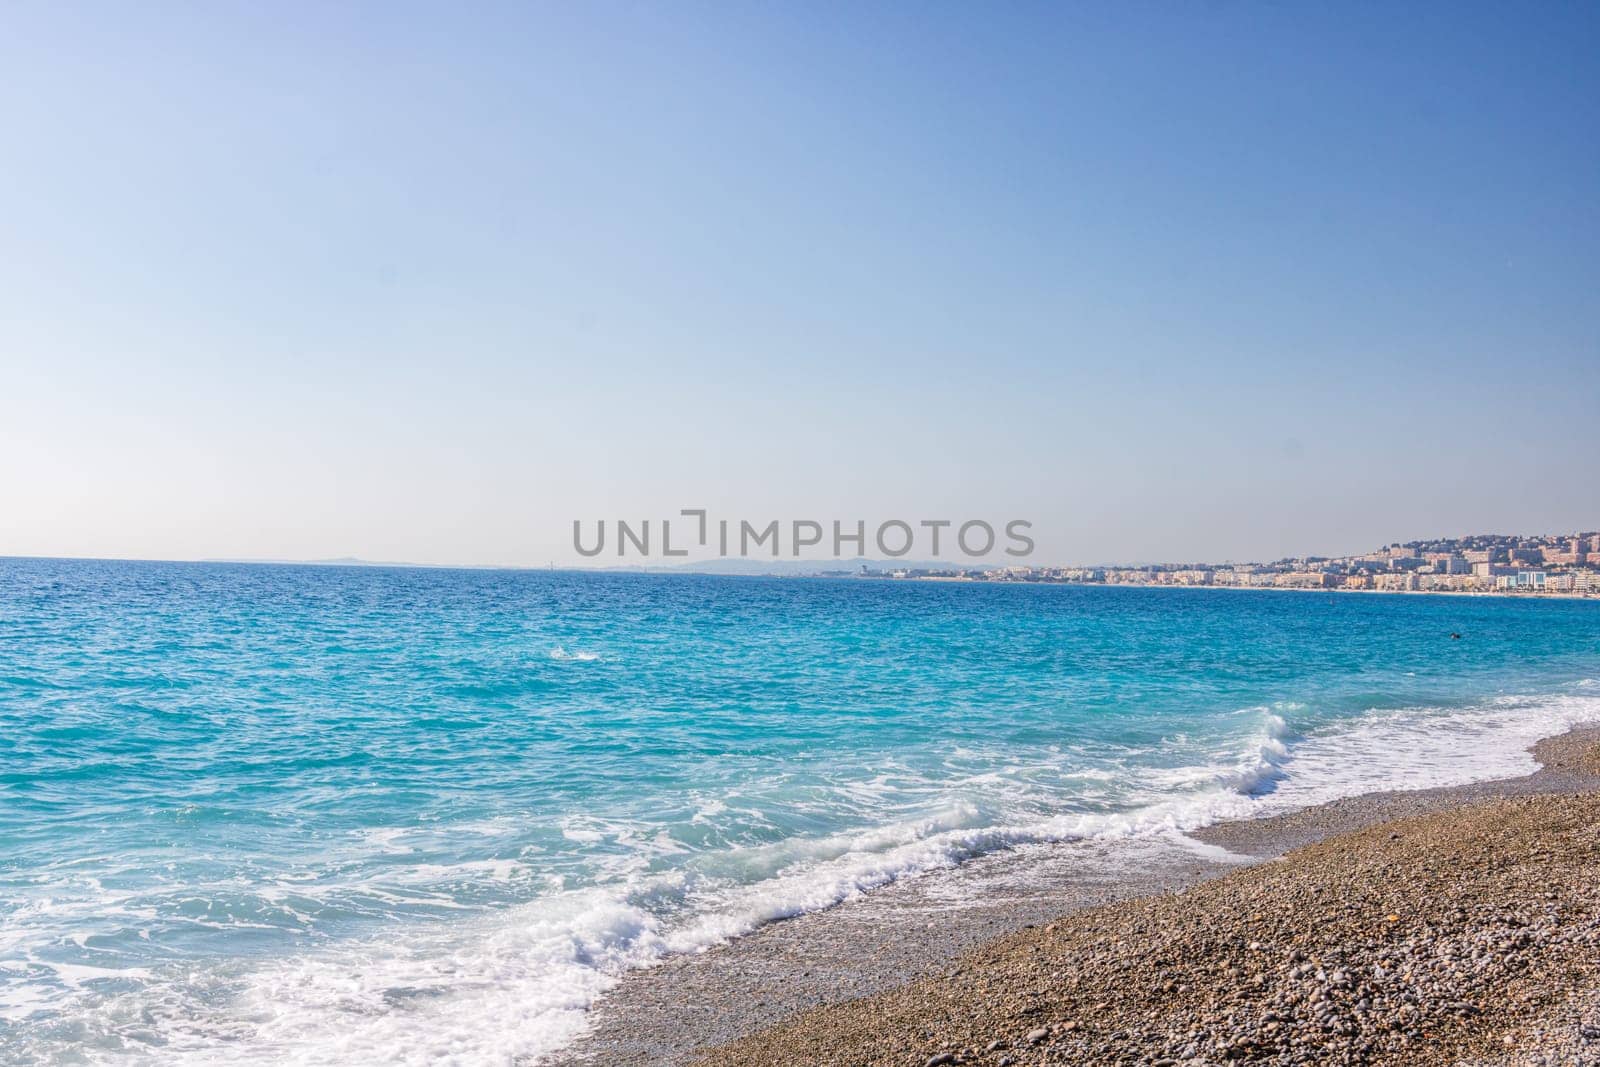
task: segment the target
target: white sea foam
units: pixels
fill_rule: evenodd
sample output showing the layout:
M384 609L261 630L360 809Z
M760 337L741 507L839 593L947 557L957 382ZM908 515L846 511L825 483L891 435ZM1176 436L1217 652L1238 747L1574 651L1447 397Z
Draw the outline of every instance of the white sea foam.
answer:
M1577 725L1600 721L1600 698L1592 685L1582 684L1572 692L1538 697L1504 696L1470 709L1411 708L1373 711L1330 732L1304 737L1293 745L1291 771L1263 806L1275 811L1315 804L1342 797L1377 791L1434 788L1529 774L1538 767L1528 749L1540 738L1563 733Z
M628 970L734 939L770 922L836 905L881 886L1004 848L1090 839L1097 857L1122 847L1116 840L1190 842L1183 833L1222 819L1256 816L1374 790L1438 786L1525 773L1535 766L1526 749L1534 740L1600 718L1600 687L1588 684L1556 697L1506 697L1466 709L1419 708L1377 711L1330 727L1296 730L1293 705L1249 710L1259 727L1240 750L1163 772L1127 770L1149 803L1030 819L960 796L930 814L847 833L730 850L717 857L714 876L685 869L651 872L645 858L666 848L656 837L596 820L571 819L562 829L568 840L630 842L634 852L609 885L550 893L533 902L460 920L412 923L378 941L339 945L233 973L207 976L210 987L184 989L145 972L140 993L117 1000L117 1013L153 1019L161 1037L148 1059L176 1063L283 1063L510 1064L537 1058L563 1046L583 1029L588 1008ZM459 871L431 871L434 877L508 878L512 865L475 863ZM20 988L2 1013L14 1019L36 1008ZM74 995L98 980L132 975L71 974ZM965 780L980 797L992 770ZM1106 773L1069 773L1098 787ZM387 851L400 842L377 832L372 840ZM700 807L702 819L725 809L717 800ZM124 1048L105 1060L127 1062Z
M592 662L601 659L600 654L592 651L569 651L562 646L558 645L550 651L549 658L560 661Z

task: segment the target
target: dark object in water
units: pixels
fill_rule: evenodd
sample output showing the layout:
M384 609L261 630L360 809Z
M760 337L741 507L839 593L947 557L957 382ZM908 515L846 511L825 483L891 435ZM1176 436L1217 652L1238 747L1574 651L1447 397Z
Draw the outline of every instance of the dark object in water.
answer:
M1458 640L1461 638L1461 634L1457 632L1451 632L1450 636L1452 640Z

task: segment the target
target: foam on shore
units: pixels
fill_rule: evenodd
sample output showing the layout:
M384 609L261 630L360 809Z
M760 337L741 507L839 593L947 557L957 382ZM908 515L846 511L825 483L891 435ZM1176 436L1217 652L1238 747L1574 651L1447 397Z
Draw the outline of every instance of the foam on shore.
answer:
M979 805L957 799L935 814L850 834L787 842L725 857L723 872L743 870L743 877L706 878L683 872L632 875L620 884L559 892L500 912L452 922L416 924L379 943L348 944L235 972L183 977L157 974L132 995L105 1005L125 1018L99 1020L111 1030L126 1023L125 1013L143 1013L158 1031L149 1045L106 1050L105 1061L213 1062L224 1049L229 1060L247 1063L515 1063L556 1051L584 1029L587 1010L627 971L735 939L770 922L831 907L890 883L999 850L1045 843L1172 838L1221 820L1270 815L1360 793L1454 785L1533 771L1529 744L1582 723L1600 721L1600 686L1587 682L1555 697L1502 697L1465 709L1422 708L1376 711L1332 729L1296 732L1293 706L1247 711L1260 725L1244 749L1201 764L1156 772L1127 769L1145 776L1142 792L1167 796L1123 811L1064 814L1029 822L996 821Z

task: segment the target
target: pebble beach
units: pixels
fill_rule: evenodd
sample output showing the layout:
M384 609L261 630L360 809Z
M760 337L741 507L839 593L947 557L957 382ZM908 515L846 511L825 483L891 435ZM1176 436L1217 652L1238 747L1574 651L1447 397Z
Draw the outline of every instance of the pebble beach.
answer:
M1418 1064L1600 1064L1600 730L1580 729L1535 746L1542 770L1525 777L1452 788L1363 795L1273 818L1218 824L1194 835L1224 858L1171 860L1122 886L1073 886L1070 877L995 904L1011 921L980 909L952 913L951 930L934 931L908 888L898 931L880 929L894 906L852 926L849 907L770 928L762 934L625 982L565 1062L691 1062L716 1067L792 1064L1024 1065L1265 1063ZM880 936L902 943L889 968L867 965L845 983L827 962ZM778 974L785 990L762 987Z

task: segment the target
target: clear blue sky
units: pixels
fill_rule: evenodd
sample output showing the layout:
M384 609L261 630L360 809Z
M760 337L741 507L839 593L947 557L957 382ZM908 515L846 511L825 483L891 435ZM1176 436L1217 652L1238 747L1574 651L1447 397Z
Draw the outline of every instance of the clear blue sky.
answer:
M1030 517L1043 561L1220 559L1350 551L1415 536L1600 526L1594 439L1600 407L1600 7L1593 4L506 5L21 3L4 9L0 59L0 554L397 559L471 563L569 560L571 519L656 515L694 504L749 518Z

